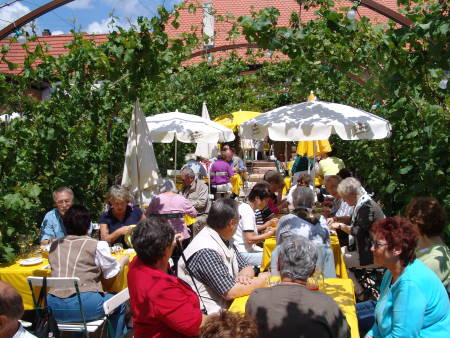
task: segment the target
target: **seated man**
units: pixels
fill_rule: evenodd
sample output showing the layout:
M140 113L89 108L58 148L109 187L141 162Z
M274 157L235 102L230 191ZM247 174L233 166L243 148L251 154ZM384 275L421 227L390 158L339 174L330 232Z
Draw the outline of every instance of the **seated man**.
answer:
M233 177L234 173L233 169L231 167L225 160L222 153L219 153L216 161L212 164L210 169L211 183L211 193L214 194L215 199L222 197L228 197L228 195L231 191L231 186L230 179Z
M266 286L267 274L261 274L255 279L253 266L247 264L231 241L239 220L239 214L237 208L237 201L227 198L214 201L207 218L207 224L185 249L184 254L187 264L182 259L178 263L178 275L195 290L204 303L209 315L228 308L232 299L250 294L254 289Z
M345 318L335 301L329 296L320 292L308 290L306 286L306 281L314 272L317 259L317 250L312 242L301 236L293 236L286 239L281 246L278 260L281 279L281 284L268 288L255 290L251 295L246 304L246 313L256 318L257 323L261 337L275 338L282 337L311 337L315 338L324 337L350 337L350 330Z
M197 211L197 222L193 224L192 229L192 235L194 236L199 233L202 228L206 225L206 220L210 205L209 192L207 184L202 180L195 177L194 171L190 168L185 168L181 170L181 178L183 187L180 193L188 200L189 200L194 207Z
M23 317L24 309L21 296L18 293L10 284L0 281L0 337L5 338L31 338L35 336L25 330L19 321Z
M223 156L226 162L230 165L233 170L235 175L237 174L240 176L234 176L230 182L233 186L232 193L231 197L233 198L237 197L240 193L243 186L243 182L246 178L246 168L242 159L235 154L235 150L228 145L224 145L221 150Z
M265 209L260 212L263 222L267 221L275 214L279 214L281 210L288 206L287 199L282 199L282 192L284 187L284 183L282 175L278 172L274 170L269 170L264 174L264 179L269 185L269 190L271 194L268 205Z
M43 221L41 225L41 236L40 240L42 245L48 244L56 239L62 238L66 236L66 231L62 222L62 218L68 209L73 205L74 197L73 191L69 188L65 187L62 187L55 190L52 195L56 208L54 208L46 214Z
M273 218L262 225L257 226L256 222L255 211L264 209L267 207L270 197L269 186L267 182L260 182L253 187L249 194L247 203L240 203L239 208L239 214L240 218L237 230L233 237L237 249L250 265L257 266L261 265L263 253L263 249L255 244L263 242L267 238L274 236L275 232L274 228L278 221L278 218ZM266 231L261 234L258 233L262 231Z

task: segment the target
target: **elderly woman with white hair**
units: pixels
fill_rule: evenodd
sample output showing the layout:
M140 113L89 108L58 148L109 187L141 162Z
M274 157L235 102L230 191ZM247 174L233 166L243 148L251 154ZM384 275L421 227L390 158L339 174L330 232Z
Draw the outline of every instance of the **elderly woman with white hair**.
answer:
M152 199L147 209L146 214L147 217L161 217L167 219L173 228L176 234L181 234L184 240L189 239L190 235L189 231L185 223L184 218L186 214L192 217L197 217L197 212L191 202L181 195L176 192L178 192L175 184L172 179L165 178L159 188L159 194Z
M345 318L335 301L329 296L320 292L309 290L306 286L307 280L314 272L318 255L315 245L309 240L301 236L291 236L281 244L278 262L281 275L281 283L272 287L256 289L250 296L246 304L246 313L255 318L260 332L261 337L350 337L350 330Z
M358 267L373 268L373 255L371 249L371 241L370 230L373 223L378 220L386 218L380 207L362 187L360 182L356 179L352 177L348 177L340 182L337 189L338 193L347 204L355 207L351 216L350 226L340 223L333 223L330 227L333 229L339 229L353 236L356 244L356 251L349 251L349 247L342 247L344 258L347 268ZM349 272L349 275L355 283L355 290L358 295L363 292L353 273Z

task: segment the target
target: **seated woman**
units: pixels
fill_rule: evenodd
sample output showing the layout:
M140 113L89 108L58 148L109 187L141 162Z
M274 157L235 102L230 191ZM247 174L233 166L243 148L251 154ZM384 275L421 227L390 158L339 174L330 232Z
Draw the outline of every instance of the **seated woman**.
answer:
M436 275L424 264L415 257L418 236L412 225L406 218L396 216L375 222L371 228L372 239L372 250L375 263L387 269L381 284L380 295L375 308L375 323L366 336L373 337L450 337L450 302L444 286Z
M309 290L306 286L307 279L314 273L317 259L317 252L313 243L302 236L292 236L282 243L278 260L281 273L281 283L272 287L256 289L250 296L246 304L246 313L255 318L260 332L260 336L269 338L290 337L350 337L350 331L349 326L339 307L331 297L321 292Z
M175 184L171 179L165 178L159 188L160 193L152 199L147 209L146 214L147 217L157 217L167 219L169 223L173 228L176 234L181 234L182 236L181 240L183 241L190 238L190 233L185 223L184 216L186 214L192 217L197 217L197 212L191 202L181 195L177 193L177 189Z
M278 172L274 170L269 170L264 174L264 179L269 185L269 190L271 194L267 207L263 210L258 213L254 213L257 215L257 224L262 224L270 219L275 214L279 214L282 209L288 206L288 203L286 199L282 199L282 192L284 187L284 183L282 175ZM258 222L258 216L260 215L262 221Z
M51 244L49 255L49 262L51 266L51 277L58 277L74 276L80 278L79 289L85 320L90 321L104 317L104 313L102 304L114 295L103 292L101 277L107 279L115 277L129 261L129 255L122 256L118 262L110 253L110 249L107 242L94 240L87 235L91 220L89 212L82 206L74 205L63 216L64 225L68 235L62 239L58 239ZM73 311L80 309L75 287L60 289L49 289L48 304L53 310L53 314L58 322L79 322L83 320L79 311ZM125 306L121 305L111 319L117 337L121 337L125 327L124 322Z
M126 248L127 246L124 240L124 236L132 229L129 225L136 225L141 219L145 218L139 206L131 206L128 204L132 201L132 197L127 188L117 185L111 187L106 195L106 200L109 206L109 210L101 215L99 219L101 239L108 242L110 244L121 243Z
M411 222L418 232L419 236L418 245L416 252L417 258L427 265L430 269L434 271L446 288L450 296L450 249L443 243L441 236L446 226L446 214L444 210L436 199L429 197L413 198L408 204L405 211L405 215Z
M205 318L200 309L199 299L196 293L185 283L180 279L169 274L168 261L176 244L174 230L164 218L151 218L141 221L133 232L132 239L133 246L138 256L130 263L128 275L128 284L133 320L133 333L135 338L160 337L189 337L198 336L200 326Z
M325 278L336 278L334 258L330 245L330 235L327 227L319 221L321 215L315 215L309 210L305 208L298 208L291 214L281 217L276 230L277 247L275 249L272 253L271 260L271 269L274 275L278 274L278 257L280 245L288 238L295 235L305 237L312 241L316 247L318 254L317 268L322 272Z
M373 256L371 251L370 232L373 223L378 220L385 218L384 214L380 207L361 186L360 182L354 178L350 177L341 181L338 186L338 193L349 206L355 206L351 218L350 225L346 225L342 223L331 223L330 228L334 230L339 229L351 235L355 238L356 246L356 251L351 251L348 246L342 248L344 259L347 269L354 267L359 268L374 268L378 266L373 264ZM359 298L363 297L364 290L358 282L355 275L352 271L348 271L348 275L353 281L355 285L355 292Z
M296 185L291 188L288 193L287 200L291 209L291 210L295 209L299 207L304 207L311 208L316 200L316 197L313 189L311 176L307 174L301 174L297 181Z

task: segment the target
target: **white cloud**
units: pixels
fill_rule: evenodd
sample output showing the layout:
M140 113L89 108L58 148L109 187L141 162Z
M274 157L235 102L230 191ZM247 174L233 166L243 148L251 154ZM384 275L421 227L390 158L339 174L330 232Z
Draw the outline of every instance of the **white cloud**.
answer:
M149 4L144 7L142 4L146 2L142 0L126 0L128 1L120 0L103 0L107 3L113 7L115 11L114 10L115 15L120 13L120 16L130 16L134 15L141 16L148 16L151 14L150 10L153 5Z
M67 7L74 9L86 9L93 8L93 5L91 4L92 0L76 0L72 2L68 4L67 3Z
M60 30L54 30L56 31L52 31L51 34L54 35L61 35L66 34L64 31Z
M114 19L115 23L112 23L113 18L107 18L100 21L101 22L95 21L89 24L86 30L87 33L92 34L100 34L109 33L115 30L116 30L117 26L121 26L122 28L127 29L130 27L130 23L126 22L116 21L118 20Z
M0 29L5 27L14 21L21 17L30 12L30 8L21 4L20 2L17 2L13 4L0 9Z

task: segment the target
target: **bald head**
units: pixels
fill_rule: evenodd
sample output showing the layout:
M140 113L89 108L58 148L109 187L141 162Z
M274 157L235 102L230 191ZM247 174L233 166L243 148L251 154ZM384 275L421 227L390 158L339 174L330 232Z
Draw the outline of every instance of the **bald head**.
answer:
M18 293L10 284L0 281L0 316L4 316L12 319L17 320L21 318L23 314L24 310L22 299Z

